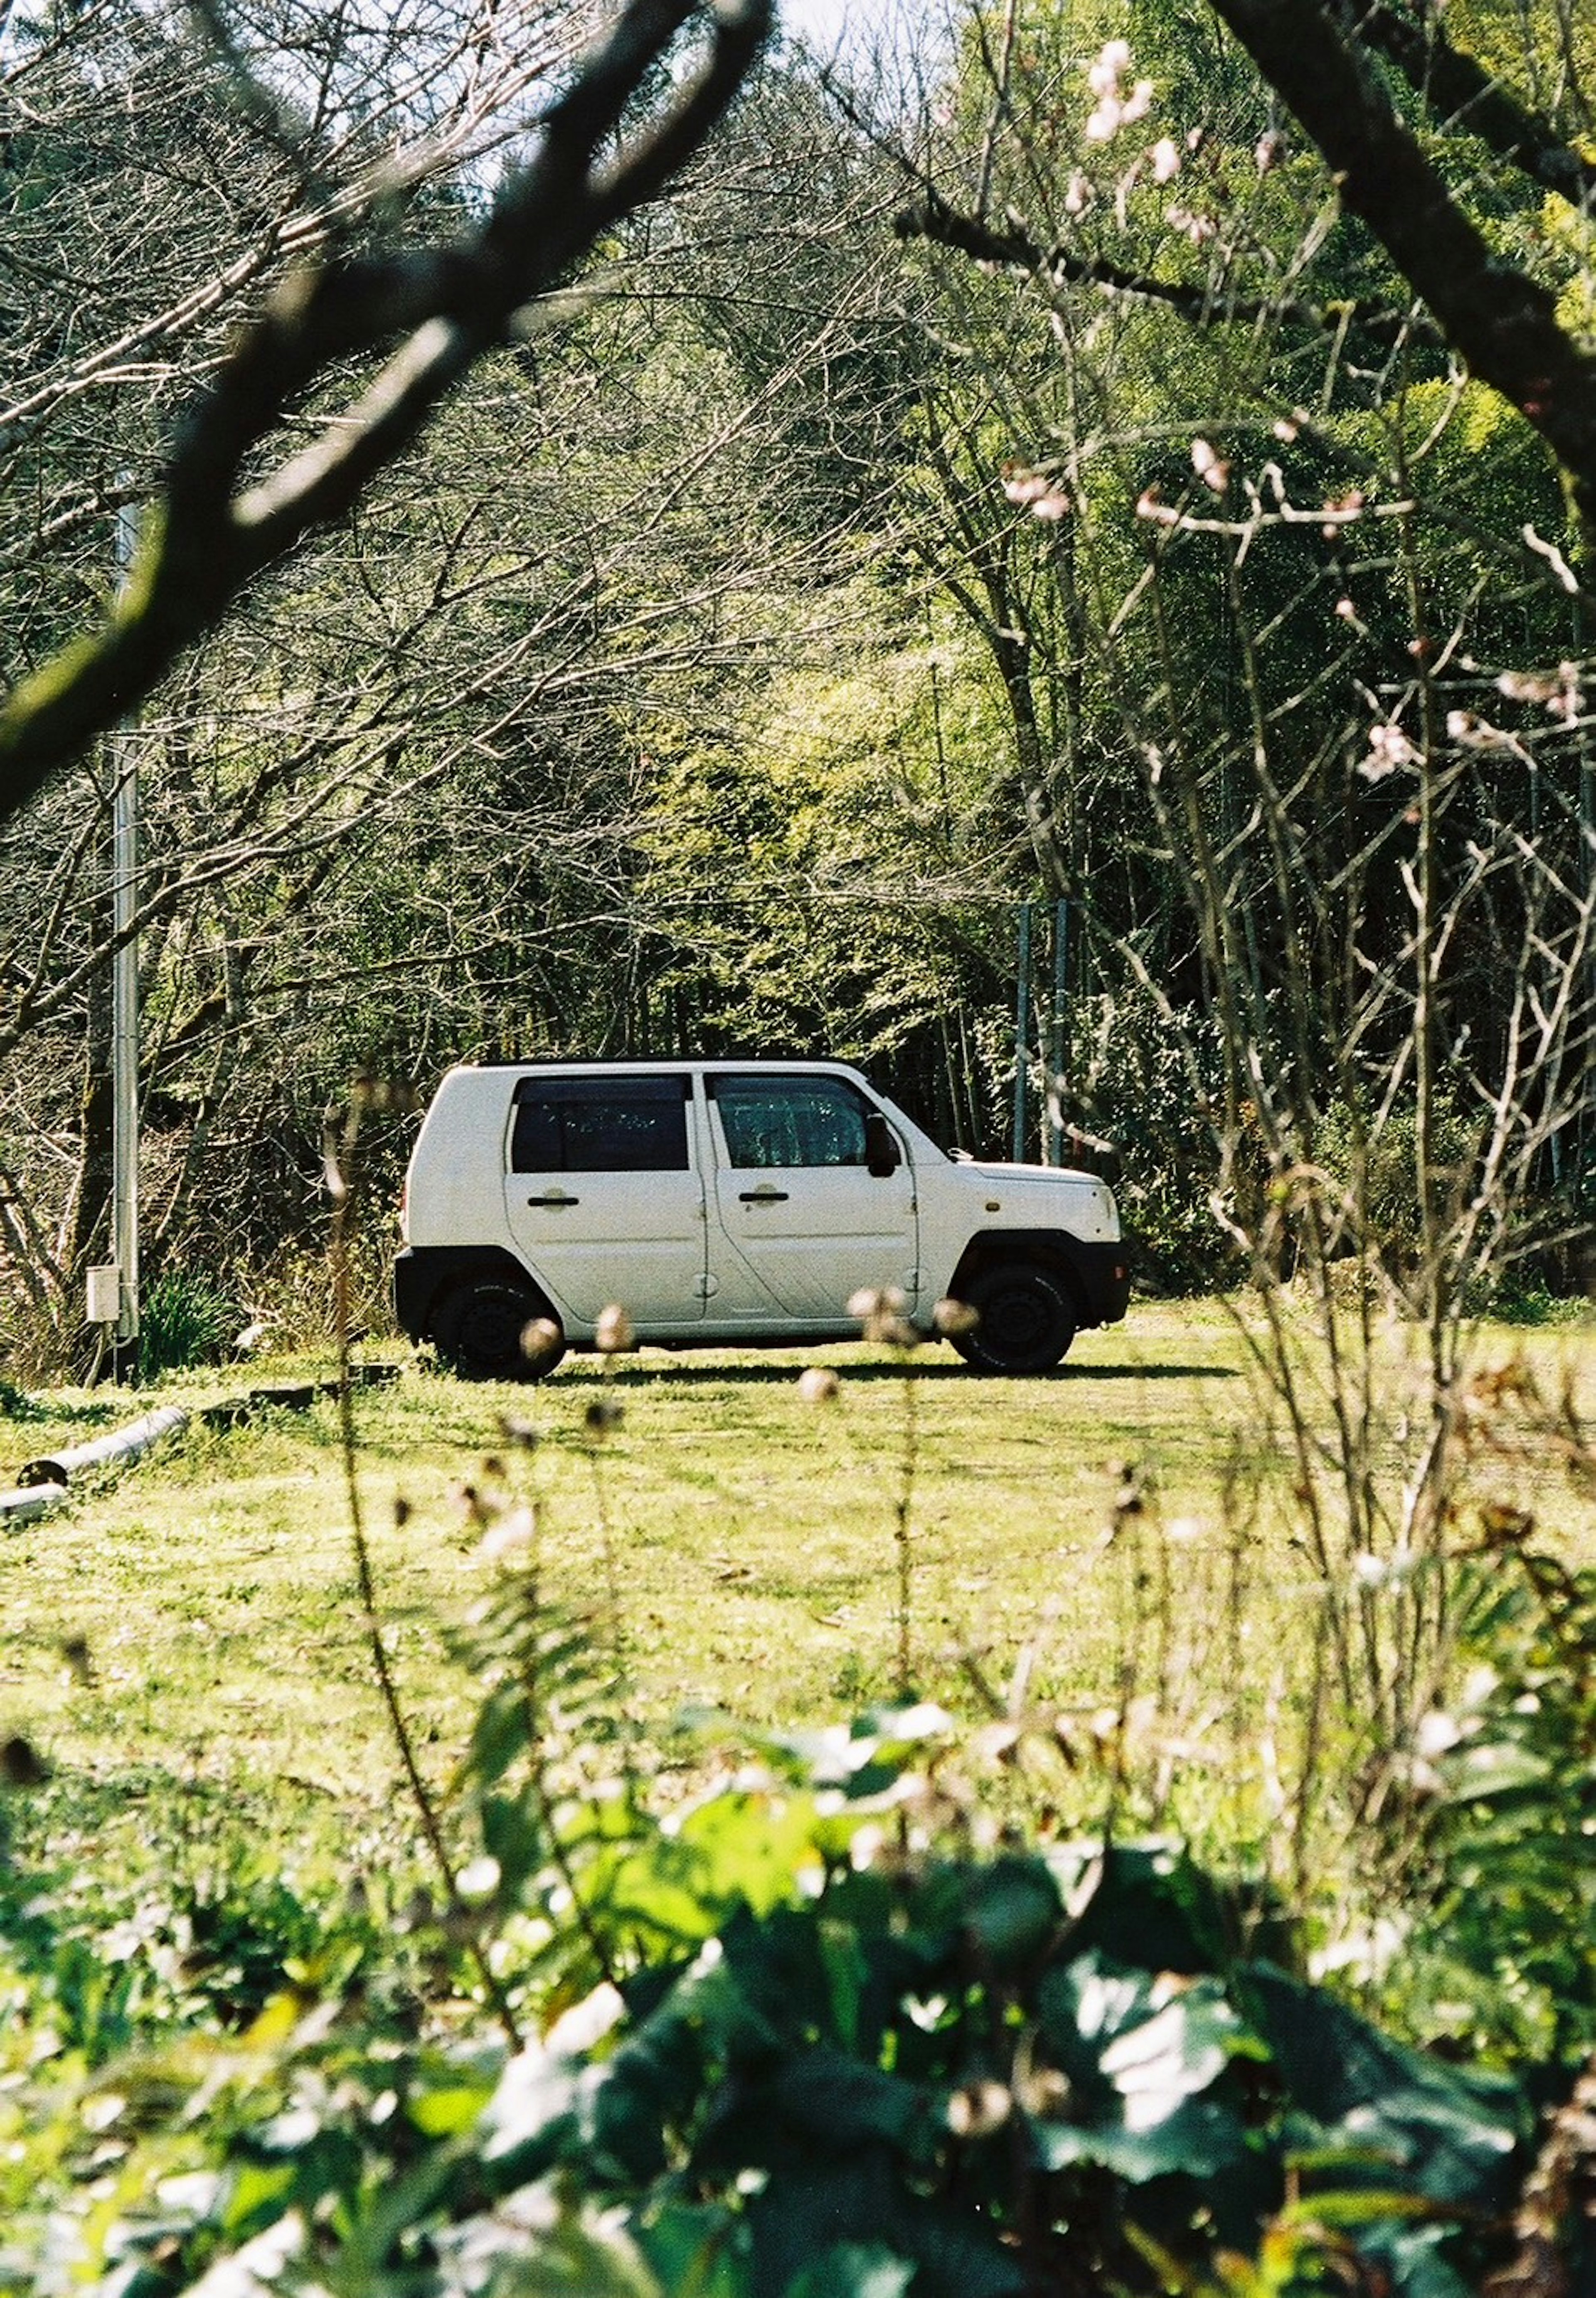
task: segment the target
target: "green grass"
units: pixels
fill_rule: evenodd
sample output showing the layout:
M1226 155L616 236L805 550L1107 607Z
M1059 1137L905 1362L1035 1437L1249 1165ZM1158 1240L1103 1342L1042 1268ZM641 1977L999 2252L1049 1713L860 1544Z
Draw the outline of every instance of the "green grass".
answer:
M447 1654L446 1635L489 1574L466 1488L537 1508L541 1568L550 1596L601 1610L612 1558L636 1708L657 1735L683 1707L710 1705L757 1723L836 1719L893 1690L897 1642L895 1537L906 1442L904 1377L892 1360L862 1346L791 1353L575 1360L537 1391L473 1387L412 1365L393 1386L358 1393L359 1479L388 1647L429 1775L445 1782L470 1712L471 1687ZM224 1431L198 1429L6 1537L0 1735L24 1732L54 1768L41 1816L91 1845L129 1830L168 1847L236 1824L288 1844L385 1847L409 1831L358 1602L335 1409L323 1403ZM978 1675L1002 1690L1021 1647L1036 1638L1035 1694L1083 1712L1139 1692L1159 1701L1162 1725L1216 1772L1267 1707L1284 1653L1301 1649L1318 1616L1293 1531L1278 1429L1248 1381L1236 1324L1219 1304L1138 1306L1121 1330L1084 1335L1061 1374L1039 1382L974 1380L941 1348L914 1360L916 1449L911 1501L914 1678L923 1690L979 1714ZM11 1454L0 1469L133 1417L151 1401L225 1393L217 1377L171 1379L146 1393L36 1397L0 1426ZM1547 1463L1511 1470L1512 1491L1588 1550L1596 1527ZM1551 1381L1584 1367L1589 1331L1493 1335L1487 1355L1525 1351ZM813 1360L835 1366L842 1390L831 1405L806 1404L797 1375ZM1150 1484L1149 1505L1113 1532L1115 1495L1129 1465ZM624 1406L620 1426L596 1442L585 1418L600 1395ZM506 1444L507 1414L538 1430L532 1451Z

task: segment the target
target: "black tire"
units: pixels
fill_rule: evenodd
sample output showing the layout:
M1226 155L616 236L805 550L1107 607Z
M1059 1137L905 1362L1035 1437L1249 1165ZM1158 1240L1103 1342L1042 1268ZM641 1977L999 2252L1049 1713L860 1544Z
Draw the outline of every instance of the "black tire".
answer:
M505 1279L485 1278L460 1285L449 1293L434 1316L432 1336L441 1357L459 1376L469 1379L528 1382L542 1378L555 1368L565 1353L564 1339L530 1357L521 1340L525 1328L543 1313L543 1305L533 1293Z
M1054 1369L1068 1352L1077 1331L1073 1307L1063 1281L1048 1269L1031 1263L1009 1261L989 1265L961 1286L962 1298L980 1317L973 1329L955 1338L954 1345L974 1371L993 1375L1030 1376Z

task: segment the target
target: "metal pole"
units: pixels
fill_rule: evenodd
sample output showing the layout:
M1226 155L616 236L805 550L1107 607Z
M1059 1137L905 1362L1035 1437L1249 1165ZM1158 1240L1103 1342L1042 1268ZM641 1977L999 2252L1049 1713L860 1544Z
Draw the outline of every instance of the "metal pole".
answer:
M1054 963L1050 1062L1052 1075L1048 1101L1049 1117L1048 1134L1054 1163L1063 1168L1065 1162L1063 1095L1067 1041L1068 948L1069 903L1061 897L1054 904Z
M112 847L114 951L112 999L112 1251L119 1274L116 1366L118 1377L136 1371L139 1315L138 1221L138 1078L139 1058L138 955L132 928L138 900L138 789L136 744L124 731L112 738L115 771ZM133 555L135 528L132 509L125 505L117 514L116 558L124 578Z
M1028 1128L1029 1042L1031 955L1031 905L1028 900L1018 906L1014 1062L1013 1154L1014 1162L1024 1162Z

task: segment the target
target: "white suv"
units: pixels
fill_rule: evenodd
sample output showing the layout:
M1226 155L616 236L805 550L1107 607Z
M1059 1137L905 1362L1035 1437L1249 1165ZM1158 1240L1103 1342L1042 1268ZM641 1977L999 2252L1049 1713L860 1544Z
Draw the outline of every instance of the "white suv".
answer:
M1127 1310L1129 1271L1115 1200L1103 1181L1079 1170L952 1159L854 1070L836 1062L707 1062L463 1065L447 1072L424 1120L409 1170L394 1293L400 1326L469 1377L528 1378L549 1370L565 1348L592 1347L605 1307L624 1307L639 1341L667 1344L789 1344L857 1336L848 1302L863 1289L896 1290L908 1322L929 1335L939 1299L967 1302L978 1319L953 1343L976 1370L1031 1375L1057 1365L1079 1328L1120 1321ZM555 1327L541 1353L528 1357L521 1335L538 1318Z

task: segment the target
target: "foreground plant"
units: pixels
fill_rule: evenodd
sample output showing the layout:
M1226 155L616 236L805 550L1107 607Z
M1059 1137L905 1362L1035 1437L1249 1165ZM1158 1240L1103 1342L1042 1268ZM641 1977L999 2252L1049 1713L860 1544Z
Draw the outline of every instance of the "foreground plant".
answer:
M587 1728L583 1635L503 1587L477 1633L499 1653L465 1778L487 1849L461 1879L477 1897L488 1952L540 2038L516 2051L460 2001L424 2040L371 2017L358 1990L287 1987L240 2039L175 2029L168 2046L109 2071L25 2074L7 2109L35 2184L13 2186L11 2286L161 2291L526 2292L992 2297L1028 2292L1303 2291L1349 2273L1410 2298L1463 2298L1510 2248L1507 2225L1534 2123L1523 2088L1505 2077L1470 2076L1395 2043L1289 1969L1289 1944L1266 1907L1220 1889L1170 1843L979 1849L986 1828L949 1717L925 1705L758 1747L759 1760L662 1819ZM607 1793L573 1790L606 1757L617 1777ZM445 1922L437 1953L459 1955Z

